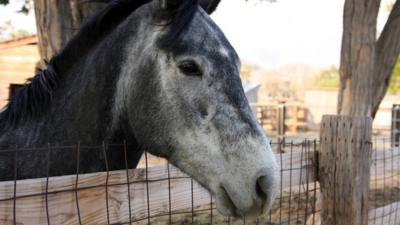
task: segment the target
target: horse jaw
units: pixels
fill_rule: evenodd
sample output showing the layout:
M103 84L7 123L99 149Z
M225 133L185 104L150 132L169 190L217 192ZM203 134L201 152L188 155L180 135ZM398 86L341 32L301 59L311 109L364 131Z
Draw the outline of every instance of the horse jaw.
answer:
M214 130L207 134L197 131L188 130L177 134L176 139L180 148L174 150L170 158L171 163L175 165L191 176L212 193L216 198L216 205L219 212L224 215L229 216L255 217L268 211L278 191L279 178L279 168L265 135L261 134L257 137L252 137L252 135L246 135L234 143L228 145L220 141L220 135Z

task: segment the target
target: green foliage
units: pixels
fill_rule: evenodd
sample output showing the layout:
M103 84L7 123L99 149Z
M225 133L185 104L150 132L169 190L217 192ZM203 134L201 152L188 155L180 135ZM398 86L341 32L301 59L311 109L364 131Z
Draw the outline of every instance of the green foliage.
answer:
M386 3L384 10L387 12L391 12L393 8L394 4L394 1L393 1Z
M391 94L400 94L400 57L398 57L397 62L393 71L390 81L388 89L388 93Z
M28 1L26 1L18 12L21 13L26 14L26 16L29 12L31 8Z
M242 81L245 82L250 82L251 80L252 70L252 66L247 64L244 64L241 69L240 76Z
M338 88L339 86L340 80L339 71L335 66L331 66L330 68L323 69L318 72L315 76L315 79L314 84L316 88L327 89ZM393 71L389 84L388 88L387 93L392 95L396 94L400 94L400 57L398 57L397 62Z
M331 67L324 69L320 70L315 76L315 81L314 83L317 88L327 89L338 88L339 86L340 81L339 72L338 68L335 66L331 66Z
M32 7L32 0L25 0L22 6L21 5L21 9L18 11L19 13L28 14L30 10ZM0 0L0 5L7 5L9 4L9 0Z

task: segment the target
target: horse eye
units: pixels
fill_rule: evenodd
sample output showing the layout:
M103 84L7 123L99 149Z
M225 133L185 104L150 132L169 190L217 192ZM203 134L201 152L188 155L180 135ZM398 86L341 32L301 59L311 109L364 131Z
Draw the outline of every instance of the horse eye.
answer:
M201 76L202 74L202 72L199 66L194 61L190 61L188 60L180 63L179 66L178 66L182 73L189 76Z

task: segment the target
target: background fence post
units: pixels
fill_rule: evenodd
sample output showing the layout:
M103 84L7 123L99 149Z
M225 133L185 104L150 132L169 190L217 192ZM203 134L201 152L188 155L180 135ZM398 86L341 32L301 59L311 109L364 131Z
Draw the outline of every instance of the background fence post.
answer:
M394 147L398 147L400 144L400 104L394 104L392 107L392 112L391 131L391 146Z
M320 138L321 149L319 163L319 177L321 188L321 225L368 225L368 196L370 169L370 164L372 149L371 135L372 125L372 120L368 117L332 116L324 116L321 123Z
M281 101L278 106L277 111L277 116L278 118L277 123L278 121L277 127L278 141L279 145L278 148L278 152L280 153L284 152L285 135L286 131L286 110L285 101Z

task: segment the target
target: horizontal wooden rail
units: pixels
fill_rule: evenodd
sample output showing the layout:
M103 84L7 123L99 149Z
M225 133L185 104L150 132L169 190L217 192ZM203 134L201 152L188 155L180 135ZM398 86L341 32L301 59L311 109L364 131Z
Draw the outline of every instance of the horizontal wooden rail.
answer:
M106 172L88 174L74 175L58 177L50 177L47 182L46 178L16 181L16 194L17 198L14 202L14 181L0 182L0 224L13 224L14 218L14 203L16 223L21 225L28 224L47 224L47 216L51 224L79 224L78 206L81 224L107 224L108 219L113 223L129 222L128 180L129 184L132 221L141 220L159 215L166 215L170 213L169 205L171 205L171 213L191 212L192 206L196 209L197 207L210 205L212 198L208 192L198 184L194 182L185 174L170 164L169 170L167 165L157 167L129 170L127 180L127 171L111 171L108 176ZM295 152L276 155L278 162L282 163L282 189L303 184L315 180L315 170L311 159L314 155L303 152ZM107 208L106 193L108 193L108 211Z
M369 225L377 224L390 225L400 225L400 202L396 202L376 209L370 210L368 215L369 219Z
M47 212L51 224L79 224L75 191L76 186L82 224L105 224L107 220L106 193L106 187L107 173L101 172L90 174L82 174L78 176L78 180L76 184L76 175L49 178L47 192L47 207L46 203L46 178L17 181L16 192L17 198L15 202L17 224L47 224ZM146 219L149 215L147 208L147 186L149 190L150 217L169 213L169 203L171 198L171 213L191 212L193 194L193 204L194 208L210 204L211 196L207 191L195 182L193 182L193 192L190 178L175 167L171 166L168 181L168 170L166 166L151 167L147 169L148 182L146 182L146 168L128 170L132 221ZM276 154L277 161L281 164L282 184L281 190L315 181L315 154L305 152L294 152L292 153ZM125 171L111 171L109 175L107 193L108 191L109 217L111 223L129 222L128 180ZM381 149L373 151L373 162L371 166L371 176L377 178L400 172L400 166L397 161L400 156L400 148L387 149ZM0 224L13 224L14 206L14 181L0 182ZM386 215L390 210L384 210ZM169 195L169 186L171 195Z
M371 225L400 225L400 202L396 202L379 208L369 210L368 215L368 224ZM320 214L321 213L316 213L311 215L308 219L306 224L309 225L321 225ZM317 207L317 211L321 210Z
M375 177L379 177L385 175L383 174L400 173L400 148L388 148L386 149L378 149L373 151L372 159L371 172L371 176Z

